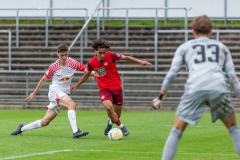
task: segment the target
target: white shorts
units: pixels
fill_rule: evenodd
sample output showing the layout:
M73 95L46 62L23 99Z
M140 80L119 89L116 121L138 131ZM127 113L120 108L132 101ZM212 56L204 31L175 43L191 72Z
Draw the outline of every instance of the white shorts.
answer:
M50 102L48 106L46 107L49 109L53 109L57 112L55 113L58 113L60 109L59 103L59 100L63 97L68 95L68 94L58 89L49 89L48 97Z
M228 93L224 93L213 91L197 91L197 92L189 94L184 94L182 97L176 113L177 117L190 124L196 125L198 122L203 113L204 109L204 105L207 105L210 109L211 110L212 122L214 122L218 119L223 119L230 116L234 110L234 109L231 98Z

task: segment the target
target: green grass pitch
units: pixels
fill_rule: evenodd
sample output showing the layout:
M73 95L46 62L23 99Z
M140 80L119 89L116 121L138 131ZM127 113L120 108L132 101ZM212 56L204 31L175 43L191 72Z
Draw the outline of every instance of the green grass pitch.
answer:
M119 141L110 141L102 134L107 121L106 111L86 111L78 110L77 115L78 125L82 130L86 130L90 132L89 136L79 139L72 139L72 135L66 111L62 111L50 125L44 128L28 131L18 136L10 136L10 132L13 131L20 122L27 123L40 118L45 114L45 110L0 110L0 160L16 159L20 160L104 160L108 159L115 160L159 160L162 153L163 146L173 123L175 112L123 112L122 119L124 123L130 131L130 135ZM219 120L216 124L211 123L210 113L205 113L198 126L189 126L185 132L179 144L175 160L238 160L237 156L234 151L230 137L227 131Z

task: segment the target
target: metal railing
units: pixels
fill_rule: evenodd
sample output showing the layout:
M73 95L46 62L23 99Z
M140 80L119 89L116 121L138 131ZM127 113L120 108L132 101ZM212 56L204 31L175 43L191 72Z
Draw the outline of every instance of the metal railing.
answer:
M12 50L11 50L12 48L11 43L12 45L12 34L10 30L0 30L0 33L7 33L8 35L8 70L11 70L12 54Z
M158 33L184 33L184 42L186 42L189 38L189 33L192 33L192 30L159 30ZM220 34L223 33L240 33L240 30L219 30L215 29L211 31L213 32L211 33L215 33L216 35L216 39L219 40L220 38ZM158 65L158 58L156 55L155 60L155 71L157 71ZM158 48L155 48L155 55L157 54L158 50Z
M129 34L128 30L129 26L128 23L130 18L129 16L129 12L132 10L150 10L155 11L154 20L154 32L155 36L156 36L158 28L158 21L159 17L158 14L159 10L165 10L163 11L172 10L183 10L184 12L184 29L187 30L188 20L188 9L186 8L99 8L97 11L97 38L100 38L100 11L121 10L125 11L125 47L128 48L128 44ZM103 15L102 20L102 30L106 29L104 24L105 19L109 19ZM164 18L166 18L165 16ZM110 18L111 20L111 17Z
M35 18L45 19L45 47L48 47L48 36L49 20L51 20L55 18L62 18L66 19L71 17L65 17L55 16L53 15L53 11L72 11L76 10L77 11L81 11L85 12L85 16L83 16L85 20L85 22L88 16L88 9L86 8L1 8L0 11L4 10L5 11L14 11L16 12L16 16L14 17L16 20L16 47L19 47L19 28L20 24L19 22L21 18L24 18L24 20L29 19L37 19ZM45 12L45 16L41 15L23 16L19 15L21 14L19 13L23 11L43 11ZM85 37L86 43L87 41L87 30L86 28ZM8 18L7 16L6 18ZM77 18L79 18L78 16Z
M192 30L158 30L158 33L184 33L184 42L186 42L189 38L189 33L192 33ZM234 30L236 29L232 30L223 30L216 29L212 30L212 33L216 33L216 38L218 41L220 37L220 33L240 33L240 30Z
M109 10L125 10L126 14L125 19L125 47L128 48L129 46L129 28L128 24L129 20L129 11L132 10L153 10L155 11L154 22L154 44L155 62L155 71L157 71L157 57L158 39L158 19L159 21L158 11L161 10L167 11L168 10L183 10L184 12L184 30L187 30L188 28L188 9L186 8L99 8L97 12L97 38L100 38L100 17L99 13L102 9L102 11ZM103 17L103 24L102 28L104 31L104 21L105 17ZM187 32L185 32L185 39L186 41L187 33Z
M220 33L240 33L240 30L214 30L211 32L216 33L216 39L219 40L220 38Z
M0 30L0 33L8 33L8 70L11 70L12 68L12 34L10 30ZM193 32L190 30L159 30L158 33L183 33L184 35L182 36L183 40L183 42L188 40L189 38L189 33ZM161 43L159 47L159 43L161 42L157 41L157 46L155 43L154 54L154 59L153 57L154 63L154 70L157 71L158 71L159 66L158 61L158 55L161 53L158 53L160 47L161 49ZM221 34L226 33L240 33L240 30L214 30L211 32L213 32L216 39L219 40L221 36ZM83 54L80 55L81 62L83 62ZM184 36L186 36L185 32L186 34L187 32L187 37ZM153 42L156 43L156 41ZM80 44L83 45L83 43ZM80 47L83 48L83 46ZM82 39L82 36L81 37Z
M0 71L0 74L2 81L0 81L0 104L11 104L16 103L24 107L35 103L48 103L48 85L50 84L50 80L43 86L34 100L30 103L26 102L25 99L28 94L33 91L42 75L45 71ZM153 98L159 95L160 86L162 81L166 74L166 72L135 72L137 71L132 72L128 71L126 72L122 71L124 72L119 72L121 76L124 100L124 106L135 106L140 107L142 106L147 107L151 107L151 102ZM98 99L99 97L97 85L93 80L89 79L86 83L77 90L77 93L71 95L78 104L84 104L84 107L92 106L94 104L100 105L100 101L95 99ZM168 92L168 96L164 100L164 106L176 106L180 99L180 98L184 91L184 85L187 78L188 72L179 72L173 85ZM73 81L79 80L80 75L78 71L74 77ZM233 99L235 104L239 104L238 99ZM237 73L239 77L240 73Z
M41 77L41 75L45 73L44 71L19 71L15 70L13 71L0 71L0 74L2 81L0 81L0 95L4 94L5 95L0 97L0 102L1 104L6 103L17 103L23 105L28 105L28 103L25 99L34 89L36 87L37 83ZM92 90L88 88L93 88L90 86L95 86L98 84L95 82L93 82L89 79L84 86L81 86L77 92L81 94L76 95L72 95L76 101L76 102L83 103L97 103L95 99L99 97L98 92L98 88L92 89ZM155 76L160 75L163 73L151 72L120 72L121 77L122 81L123 91L123 95L127 94L129 91L125 82L126 77L133 74L140 75L145 77L147 75L151 75ZM52 82L48 81L41 89L36 97L33 101L32 103L43 102L48 102L47 93L48 95L48 85ZM78 74L81 72L77 72L74 78L75 78L74 81L79 80L79 79L82 74ZM84 99L84 96L89 93L87 92L91 92L91 97L88 97L88 99ZM138 93L138 89L136 86L136 91L134 91L137 95ZM160 79L156 78L156 82ZM156 92L157 94L158 90L156 87ZM130 90L131 93L134 90ZM97 102L98 103L100 104L100 101ZM127 99L126 102L128 102Z
M41 77L46 71L28 71L14 70L12 71L0 71L1 76L3 81L0 82L0 94L3 94L3 91L6 96L0 98L0 103L6 103L12 102L16 103L16 102L28 105L28 103L25 99L34 89L36 87L37 83ZM143 87L142 83L146 83L147 82L142 82L142 78L149 77L152 81L154 76L155 82L150 84L155 88L142 96L146 97L146 94L149 100L144 100L145 103L148 104L148 101L151 102L153 96L157 96L160 88L159 77L157 76L163 77L167 72L141 72L121 71L119 73L122 81L122 85L123 93L124 98L131 93L135 95L139 96L139 88L137 84L135 87L126 83L131 83L138 84ZM48 81L41 89L36 97L32 102L48 102L47 96L48 92L48 86L52 82ZM91 91L89 90L90 86L95 85L96 87L97 83L95 82L88 82L92 80L88 80L84 86L87 87L84 89L82 85L78 91L84 93L91 92L91 96L99 97L98 92L98 88ZM84 100L80 97L83 96L83 97L87 94L81 94L79 95L75 95L76 102L85 103L96 103L96 97L88 100ZM137 78L137 81L132 82L128 82L128 76L133 76L142 77L141 79ZM74 81L78 80L82 74L78 74L81 72L76 72ZM132 100L125 100L125 106L134 102L128 102ZM10 93L8 98L8 91L10 92L16 91L15 94ZM182 72L178 73L185 75L188 73ZM158 88L154 87L158 84ZM8 85L11 88L7 88ZM6 93L4 90L7 90Z
M84 31L87 27L89 23L92 19L99 7L103 4L104 4L103 1L105 0L100 0L100 2L99 2L91 16L87 19L85 23L77 35L74 39L69 47L69 52L70 52L72 48L80 36L80 48L81 60L82 62L82 51L83 53L82 49L82 45L83 47L82 42L81 36ZM85 43L86 45L87 47L87 42Z

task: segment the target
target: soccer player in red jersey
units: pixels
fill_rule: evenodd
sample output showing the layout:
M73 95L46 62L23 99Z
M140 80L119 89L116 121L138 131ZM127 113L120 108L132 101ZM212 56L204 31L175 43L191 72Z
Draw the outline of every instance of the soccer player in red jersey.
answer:
M102 39L94 40L92 47L95 51L96 55L89 60L87 68L89 72L83 76L77 83L71 86L71 90L74 91L83 83L87 80L91 72L94 71L98 73L97 81L99 89L100 97L101 101L107 112L109 119L106 129L103 131L106 136L112 127L113 123L117 125L122 131L126 137L129 133L127 129L123 124L120 119L121 113L122 112L123 96L120 75L119 77L118 71L116 66L116 62L120 60L124 60L146 66L151 65L151 63L147 61L141 60L130 56L124 55L110 51L109 52L110 47L106 41Z
M43 118L32 122L26 125L20 124L19 125L16 130L11 133L11 135L17 135L23 132L28 130L40 128L46 126L56 117L62 106L66 107L68 110L68 116L69 120L73 133L73 138L79 138L88 135L88 132L81 131L77 128L76 111L76 104L69 95L70 93L70 87L73 75L74 75L75 71L83 71L88 73L86 68L83 64L78 61L68 57L68 47L64 44L60 44L57 49L57 54L59 59L57 60L49 66L46 72L42 77L38 83L35 89L25 100L31 101L35 97L37 92L38 92L48 79L52 79L52 83L49 87L49 91L48 96L50 102L48 106L47 105L48 110Z

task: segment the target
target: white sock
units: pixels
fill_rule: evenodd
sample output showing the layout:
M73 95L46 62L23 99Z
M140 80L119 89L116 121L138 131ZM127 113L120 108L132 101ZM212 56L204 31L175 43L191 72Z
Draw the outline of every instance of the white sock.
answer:
M109 118L108 124L111 125L113 124L111 120Z
M33 129L40 128L41 126L41 120L37 120L33 122L26 125L21 128L21 131L25 131Z
M74 133L78 131L76 117L76 111L74 110L68 110L68 117L73 133Z
M232 126L234 127L229 128L229 132L232 138L233 143L235 150L238 155L239 159L240 157L240 129L236 126Z
M121 128L124 127L124 124L121 123L119 127Z

